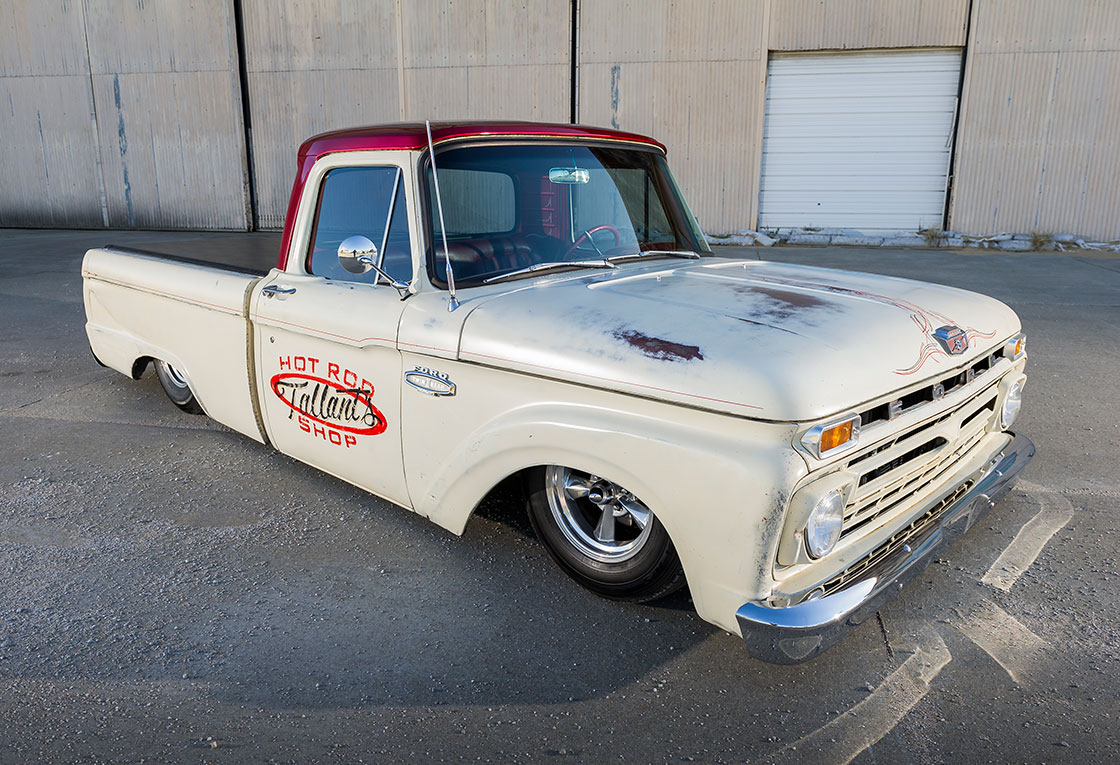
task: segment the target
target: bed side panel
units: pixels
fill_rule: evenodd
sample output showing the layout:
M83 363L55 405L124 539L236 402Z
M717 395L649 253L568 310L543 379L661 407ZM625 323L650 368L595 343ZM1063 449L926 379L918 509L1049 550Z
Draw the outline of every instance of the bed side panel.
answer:
M262 440L254 415L248 371L248 339L244 311L245 295L259 277L221 269L102 249L88 250L83 263L83 291L87 322L86 330L92 350L102 363L129 376L137 359L148 357L168 361L183 373L201 406L211 418L257 440Z

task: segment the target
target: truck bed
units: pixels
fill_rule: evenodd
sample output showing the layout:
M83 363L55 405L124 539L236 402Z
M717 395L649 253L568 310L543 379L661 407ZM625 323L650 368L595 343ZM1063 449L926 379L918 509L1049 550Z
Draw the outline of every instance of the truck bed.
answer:
M140 247L107 245L101 249L126 254L135 254L221 269L237 273L258 276L264 275L276 265L282 233L251 233L201 237L197 239L145 243Z
M256 440L264 440L255 416L252 367L252 332L246 316L254 285L274 266L275 246L245 246L249 238L271 245L267 237L233 237L210 241L202 238L160 251L110 247L88 250L83 261L83 292L87 318L86 331L94 356L103 364L127 375L139 375L150 360L164 360L184 376L201 408L213 419Z

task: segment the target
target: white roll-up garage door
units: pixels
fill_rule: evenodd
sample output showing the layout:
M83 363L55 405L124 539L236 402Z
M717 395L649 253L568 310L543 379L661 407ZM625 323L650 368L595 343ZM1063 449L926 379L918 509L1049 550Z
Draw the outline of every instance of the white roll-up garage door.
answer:
M769 61L760 191L759 224L762 228L804 227L852 229L861 231L938 229L942 223L961 62L960 49L881 52L774 55Z

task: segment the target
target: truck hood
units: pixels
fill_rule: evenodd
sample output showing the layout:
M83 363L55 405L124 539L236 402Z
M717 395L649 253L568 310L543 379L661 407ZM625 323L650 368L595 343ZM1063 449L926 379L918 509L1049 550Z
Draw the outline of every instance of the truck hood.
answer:
M482 301L463 322L460 359L737 415L776 421L812 420L851 410L870 400L938 376L990 352L1021 328L1016 314L999 301L967 291L915 281L829 269L766 262L706 258L701 261L628 264L611 271L582 272L508 283L512 290ZM967 338L967 350L952 356L935 332L943 326Z

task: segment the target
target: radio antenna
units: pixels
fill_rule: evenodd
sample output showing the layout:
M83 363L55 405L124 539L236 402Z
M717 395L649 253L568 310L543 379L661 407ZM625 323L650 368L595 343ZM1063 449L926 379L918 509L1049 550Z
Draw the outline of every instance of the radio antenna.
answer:
M442 204L434 151L430 122L425 120L435 194L445 259L445 270L449 291L448 311L451 312L460 306L456 298L454 276L449 254Z

